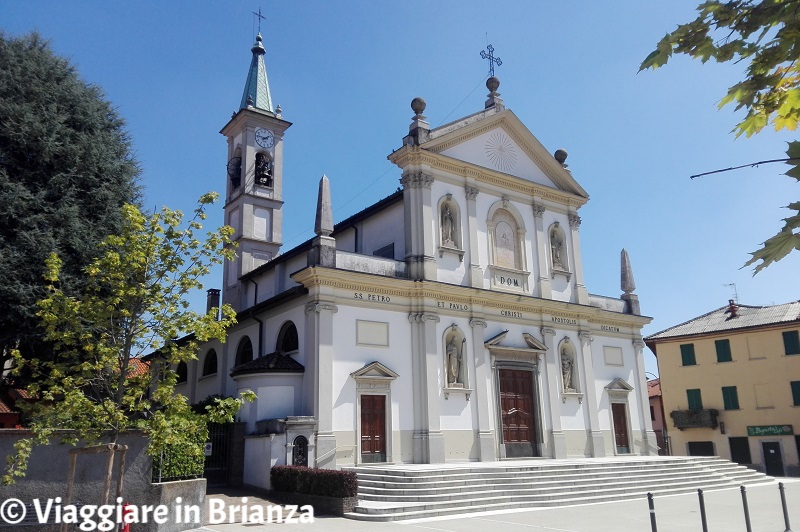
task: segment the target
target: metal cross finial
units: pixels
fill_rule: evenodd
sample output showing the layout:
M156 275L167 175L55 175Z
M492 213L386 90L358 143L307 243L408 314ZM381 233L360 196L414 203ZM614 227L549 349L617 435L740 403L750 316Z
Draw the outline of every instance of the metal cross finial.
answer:
M260 6L258 12L251 12L258 17L258 32L261 33L261 19L266 20L266 16L262 16Z
M483 59L489 59L489 76L494 78L494 67L495 63L498 66L502 65L502 61L499 57L495 58L493 54L494 50L493 46L490 43L487 47L488 53L485 51L481 51L480 54Z

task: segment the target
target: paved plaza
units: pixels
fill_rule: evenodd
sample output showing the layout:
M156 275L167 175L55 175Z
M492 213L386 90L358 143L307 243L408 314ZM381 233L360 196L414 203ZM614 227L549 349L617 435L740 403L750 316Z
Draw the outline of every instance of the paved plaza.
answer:
M356 532L377 530L417 532L432 531L455 532L519 531L586 532L647 532L652 530L646 497L637 500L520 511L511 511L471 514L455 517L381 523L360 521L326 516L317 517L314 523L287 525L297 529ZM702 530L697 494L656 497L655 503L658 532L681 532ZM785 528L777 480L777 482L746 488L752 532L784 532ZM737 488L704 492L709 531L746 531L741 493ZM781 479L784 483L792 530L800 530L800 479ZM254 532L288 526L285 524L240 524L208 525L200 530L207 532Z

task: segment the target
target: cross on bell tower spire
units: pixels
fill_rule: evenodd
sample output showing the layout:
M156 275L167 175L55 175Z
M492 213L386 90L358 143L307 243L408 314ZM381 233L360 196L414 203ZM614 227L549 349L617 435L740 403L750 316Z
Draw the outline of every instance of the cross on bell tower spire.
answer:
M261 14L261 11L260 6L258 12L252 12L258 19L258 32L260 35L261 31L261 22L262 20L266 20L266 17Z

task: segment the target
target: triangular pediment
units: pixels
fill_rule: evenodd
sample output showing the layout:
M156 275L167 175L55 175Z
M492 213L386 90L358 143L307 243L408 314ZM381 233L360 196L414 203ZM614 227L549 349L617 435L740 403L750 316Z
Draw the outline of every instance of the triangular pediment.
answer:
M424 150L495 171L515 176L545 186L588 198L588 194L569 173L545 148L518 118L509 110L504 110L492 115L486 116L480 113L453 123L442 126L431 131L431 139L420 146Z
M616 378L609 383L604 388L610 392L620 392L627 393L633 390L633 387L629 384L622 378Z
M357 380L362 379L387 379L392 380L396 379L399 375L384 365L377 361L375 361L368 364L356 371L351 373L352 377Z

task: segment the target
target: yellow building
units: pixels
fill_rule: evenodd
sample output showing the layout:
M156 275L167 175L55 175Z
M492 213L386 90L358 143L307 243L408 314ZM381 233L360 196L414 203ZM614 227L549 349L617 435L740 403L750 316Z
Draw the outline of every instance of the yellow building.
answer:
M800 316L800 301L779 305L759 307L735 304L731 299L728 305L645 338L645 343L657 357L664 410L668 418L667 425L672 455L717 455L754 468L774 476L800 476Z

